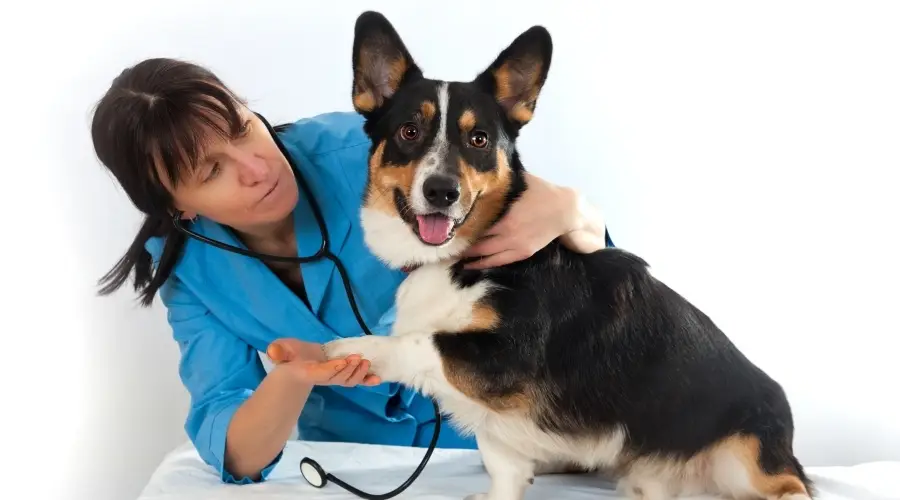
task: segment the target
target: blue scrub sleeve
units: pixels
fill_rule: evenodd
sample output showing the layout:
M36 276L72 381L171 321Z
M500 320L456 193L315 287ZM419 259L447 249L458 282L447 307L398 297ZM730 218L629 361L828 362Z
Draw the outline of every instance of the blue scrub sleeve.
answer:
M224 466L226 432L234 414L241 404L249 398L266 374L257 350L226 329L192 293L173 275L161 289L160 298L168 309L168 320L181 353L179 375L191 398L191 404L185 424L185 430L202 459L217 471L222 481L228 483L246 484L256 482L248 477L235 478ZM262 472L259 482L263 482L282 457L282 450Z
M376 336L386 336L390 335L394 324L396 321L396 304L393 304L379 319L377 324L369 327L370 331Z

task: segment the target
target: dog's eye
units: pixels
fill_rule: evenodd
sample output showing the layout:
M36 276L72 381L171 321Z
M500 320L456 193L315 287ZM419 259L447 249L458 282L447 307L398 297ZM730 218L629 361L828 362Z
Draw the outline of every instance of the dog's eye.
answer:
M412 141L417 139L419 134L418 128L415 124L411 123L405 123L400 129L400 134L401 138L408 141Z
M488 141L487 134L481 131L475 131L470 138L470 144L474 147L479 148L483 148L487 146Z

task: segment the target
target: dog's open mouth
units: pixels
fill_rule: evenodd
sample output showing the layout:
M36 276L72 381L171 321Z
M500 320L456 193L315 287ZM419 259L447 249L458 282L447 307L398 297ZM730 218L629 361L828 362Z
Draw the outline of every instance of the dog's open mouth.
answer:
M446 244L454 238L456 230L468 220L481 194L476 194L469 208L463 216L458 219L440 212L434 212L426 214L416 214L400 189L395 189L393 194L395 206L402 220L408 225L422 243L432 246L440 246Z
M432 214L417 215L414 230L421 241L426 244L435 246L443 244L452 239L457 226L456 221L446 215L439 213L430 213Z

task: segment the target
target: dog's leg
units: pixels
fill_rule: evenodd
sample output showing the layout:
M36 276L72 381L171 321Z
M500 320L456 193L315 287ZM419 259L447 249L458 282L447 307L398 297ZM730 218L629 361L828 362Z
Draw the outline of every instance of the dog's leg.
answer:
M632 474L627 477L623 478L617 482L617 488L618 492L630 500L670 500L672 496L663 482L658 478L646 476L642 477Z
M426 393L431 391L430 375L441 372L441 360L434 347L432 334L410 334L401 336L366 336L341 339L329 342L322 346L327 359L336 359L356 354L371 362L370 372L380 377L383 382L398 382Z
M793 455L787 431L783 429L767 429L767 433L758 436L736 434L722 441L710 452L712 479L720 491L734 498L750 497L763 498L767 500L807 500L811 499L812 482L806 477L802 467ZM762 464L768 464L771 469L767 471Z
M524 496L526 490L534 481L534 463L490 436L478 432L476 436L479 450L491 481L489 491L485 493L480 493L467 496L464 500L521 500Z
M594 470L582 467L574 463L566 461L544 461L536 463L534 474L535 476L548 475L554 475L558 474L569 475L581 474L594 472Z

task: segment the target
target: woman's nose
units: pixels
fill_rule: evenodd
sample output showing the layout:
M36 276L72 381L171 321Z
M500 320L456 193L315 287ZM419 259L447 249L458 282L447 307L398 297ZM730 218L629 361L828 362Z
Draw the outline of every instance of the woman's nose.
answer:
M235 159L239 170L240 181L244 184L249 185L253 185L267 181L269 174L269 169L264 159L252 154L243 153L239 153Z

